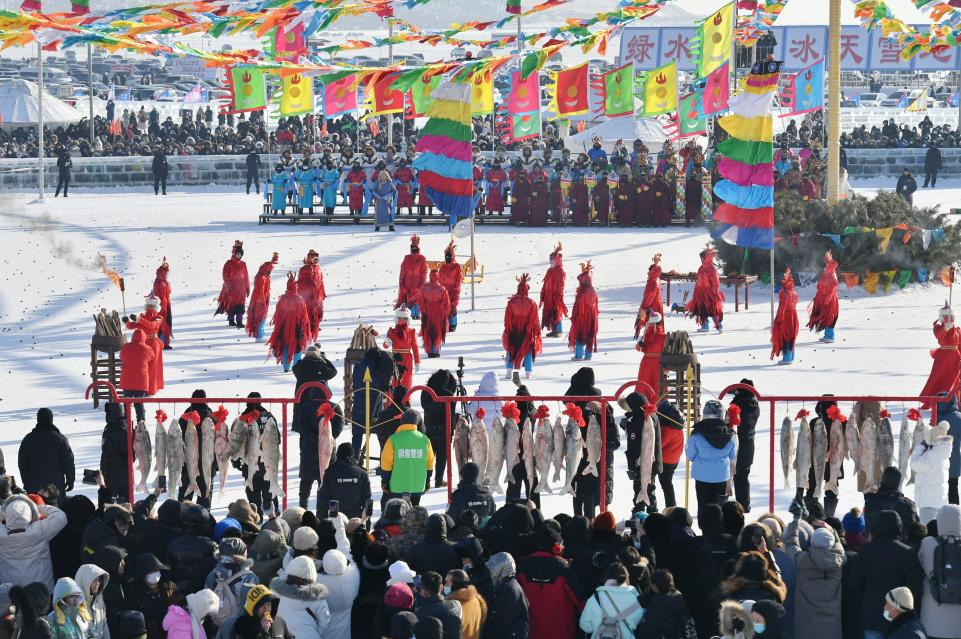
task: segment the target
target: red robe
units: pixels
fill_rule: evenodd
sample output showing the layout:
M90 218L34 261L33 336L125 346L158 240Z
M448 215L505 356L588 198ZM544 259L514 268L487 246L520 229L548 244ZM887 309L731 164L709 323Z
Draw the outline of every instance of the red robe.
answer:
M725 296L720 290L719 276L713 263L714 251L709 249L705 253L702 259L702 265L698 268L693 294L685 309L687 315L696 319L701 326L713 317L716 324L721 324L723 317L723 303Z
M154 357L150 365L147 394L152 395L164 387L163 356L163 344L158 336L163 323L163 316L152 309L148 309L139 315L136 322L127 322L126 327L131 330L142 329L146 338L146 344L153 349Z
M654 203L654 192L651 188L651 185L644 181L637 186L635 190L635 215L637 222L640 226L650 226L654 224L654 215L653 211Z
M819 198L819 190L816 183L809 179L805 179L801 182L798 190L804 201L814 200Z
M508 362L514 369L522 368L525 357L530 353L534 359L541 351L542 342L538 322L537 306L528 296L527 286L517 288L518 292L510 298L505 309L504 330L502 337L502 343L507 353Z
M397 209L406 208L414 206L413 190L415 177L413 172L410 168L405 166L397 169L394 174L395 185L397 190Z
M566 204L563 200L562 192L559 178L555 178L551 183L550 188L550 203L552 214L552 218L555 223L561 223L563 214Z
M419 303L420 292L427 280L428 268L426 259L421 253L410 253L403 258L400 271L398 295L395 305L395 309L404 303L409 309Z
M167 343L172 339L172 320L171 297L171 287L167 279L166 270L162 269L158 269L151 293L160 300L160 313L164 319L158 334L165 339L161 339Z
M400 380L401 385L408 389L412 388L412 381L414 369L414 365L420 363L420 357L415 328L410 328L406 321L402 324L398 323L387 330L387 337L391 342L391 349L393 353L401 355L404 370Z
M782 283L782 287L779 293L779 299L777 312L771 328L771 340L772 346L771 359L781 355L785 349L793 349L799 332L799 322L796 308L798 301L798 297L793 280L787 280L787 284Z
M568 339L569 348L573 349L576 343L585 343L587 352L597 352L597 337L599 325L599 316L598 299L595 289L593 288L590 274L582 272L578 277L579 286L576 295L571 314L571 326Z
M431 207L433 206L433 202L427 193L426 189L421 186L418 191L418 206Z
M550 198L550 187L548 175L544 170L534 171L530 174L530 181L531 185L529 217L528 222L529 226L546 226L549 214Z
M499 168L489 170L487 175L488 187L485 205L488 212L495 212L502 213L504 210L504 189L505 191L508 176L504 170Z
M261 265L254 279L253 291L248 305L246 319L246 331L248 336L256 337L259 325L266 320L268 314L270 299L270 278L273 267L273 263L269 261Z
M933 326L934 333L939 345L938 349L930 351L930 355L934 359L929 377L919 396L934 396L941 392L950 392L959 384L961 373L961 353L958 348L961 343L961 328L955 327L946 330L941 322L936 321ZM926 403L921 406L926 409L931 407Z
M348 206L352 211L362 209L363 207L365 195L365 187L367 180L367 174L361 169L359 170L351 170L346 176L348 197Z
M663 321L656 324L646 324L643 343L640 347L643 353L639 367L638 382L646 382L656 394L656 398L648 398L649 403L657 404L660 397L660 390L659 386L661 378L660 367L661 357L666 339L666 334ZM639 384L635 390L640 393L645 393Z
M246 304L247 297L250 292L249 277L246 264L242 259L231 257L224 265L222 271L223 285L218 299L219 305L216 314L238 312L242 312Z
M819 332L826 328L833 328L836 324L839 313L838 290L838 279L836 273L838 262L832 259L826 263L825 268L818 283L816 294L808 308L809 316L807 327Z
M280 296L275 306L275 311L271 322L274 327L271 335L267 343L269 354L274 356L278 364L284 358L284 364L289 364L294 355L302 351L306 348L310 327L310 321L306 305L303 298L298 294L296 281L288 279L286 292Z
M607 224L610 208L610 185L605 181L599 181L595 186L591 195L594 214L594 222L598 224Z
M650 188L653 195L651 199L651 206L653 217L652 222L654 226L669 226L674 209L675 197L674 188L666 182L659 176L652 184Z
M526 175L522 176L518 175L515 179L511 195L511 219L512 223L516 224L520 223L527 224L530 217L531 193L531 185Z
M642 328L648 317L651 313L658 313L663 319L664 311L661 290L661 285L659 279L662 270L659 264L655 264L649 269L647 281L635 324L635 340L639 337Z
M586 184L582 181L573 183L570 190L571 202L571 221L573 226L587 226L589 223L590 209L590 195Z
M566 278L566 274L561 264L557 264L550 267L544 275L540 297L540 305L542 309L541 327L553 331L558 323L568 316L568 310L564 302L564 289Z
M463 279L463 273L461 265L455 261L441 264L438 274L440 283L446 290L448 294L450 302L450 315L456 315Z
M685 185L685 218L686 222L693 222L699 220L701 215L701 207L703 192L700 171L694 171L686 178Z
M430 281L422 287L420 294L421 306L421 335L425 351L438 353L446 337L451 309L451 302L446 288L440 284L438 274L431 272Z
M297 280L299 294L305 303L308 313L310 328L306 338L310 342L315 342L320 331L319 326L323 319L323 306L326 295L322 270L317 264L305 264L300 269Z
M627 178L622 178L615 190L615 198L614 207L617 214L617 221L619 226L627 227L636 225L636 211L635 198L636 194L635 185Z
M478 196L476 208L482 211L484 210L484 196L483 192L484 178L484 170L479 165L474 164L472 168L472 180L474 188L474 195Z

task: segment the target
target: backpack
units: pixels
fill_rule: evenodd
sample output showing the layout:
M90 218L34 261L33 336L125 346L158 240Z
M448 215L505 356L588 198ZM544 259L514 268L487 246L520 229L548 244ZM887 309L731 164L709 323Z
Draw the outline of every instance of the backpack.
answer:
M592 639L629 639L629 636L626 637L622 635L620 624L641 608L640 603L636 601L624 611L617 612L615 616L609 616L602 603L597 592L595 592L594 597L599 607L602 617L601 623L595 630L592 635ZM617 608L608 592L603 592L605 596L613 607L616 612Z
M218 627L222 626L225 621L237 615L239 608L235 593L232 589L233 584L241 580L247 575L252 574L250 570L240 570L234 575L226 579L219 579L215 585L214 592L219 598L219 607L217 611L210 616Z
M929 577L932 595L937 604L961 604L961 542L953 536L946 538L942 537L938 538L933 558L933 569Z

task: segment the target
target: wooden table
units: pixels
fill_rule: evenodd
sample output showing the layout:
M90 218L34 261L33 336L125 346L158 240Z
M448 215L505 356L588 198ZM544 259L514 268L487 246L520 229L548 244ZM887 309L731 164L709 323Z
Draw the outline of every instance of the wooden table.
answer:
M737 275L733 276L724 276L718 277L722 285L733 285L735 289L735 312L739 312L740 300L740 287L744 286L744 306L747 311L749 308L749 284L757 281L759 277L752 275ZM696 282L697 273L662 273L660 278L666 282L666 306L670 309L671 299L671 282Z

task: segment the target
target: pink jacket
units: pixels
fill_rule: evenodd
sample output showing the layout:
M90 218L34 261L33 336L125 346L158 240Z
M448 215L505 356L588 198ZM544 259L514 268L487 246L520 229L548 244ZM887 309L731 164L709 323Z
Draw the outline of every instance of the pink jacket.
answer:
M179 606L173 605L169 607L168 612L163 621L163 628L167 633L167 639L193 639L192 624L191 616L187 610Z

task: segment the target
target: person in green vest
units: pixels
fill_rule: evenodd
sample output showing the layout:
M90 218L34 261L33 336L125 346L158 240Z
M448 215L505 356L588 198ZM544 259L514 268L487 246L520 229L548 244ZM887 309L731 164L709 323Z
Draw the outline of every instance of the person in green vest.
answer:
M409 409L402 414L399 427L387 441L381 453L381 463L382 489L386 499L410 494L411 505L418 505L421 495L426 491L430 475L435 463L434 452L427 436L417 428L421 419L417 410Z

